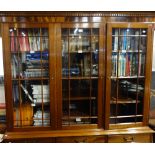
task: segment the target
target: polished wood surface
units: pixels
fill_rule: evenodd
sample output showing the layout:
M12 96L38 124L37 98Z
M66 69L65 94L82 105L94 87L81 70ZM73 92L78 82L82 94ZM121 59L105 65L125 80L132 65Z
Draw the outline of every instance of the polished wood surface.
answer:
M147 127L136 127L134 128L118 129L112 130L94 129L85 129L71 130L67 130L43 131L39 131L21 132L6 132L4 136L4 140L12 140L21 139L28 138L26 139L33 138L46 138L63 137L70 137L81 136L79 137L86 136L101 136L116 135L133 134L138 134L155 133L151 128Z
M108 143L148 143L152 142L152 138L151 134L132 134L128 135L120 135L108 136Z

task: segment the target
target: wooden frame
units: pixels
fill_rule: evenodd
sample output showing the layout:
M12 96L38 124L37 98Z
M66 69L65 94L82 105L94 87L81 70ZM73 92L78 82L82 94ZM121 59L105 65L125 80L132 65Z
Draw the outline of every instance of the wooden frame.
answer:
M13 99L12 95L9 95L10 90L12 93L12 86L11 67L11 57L10 46L7 45L6 42L10 43L9 36L9 27L24 28L29 28L44 27L49 28L49 40L51 40L51 42L49 42L49 75L50 93L50 102L51 102L50 106L50 110L51 116L50 114L51 122L51 127L37 127L33 128L29 127L22 127L22 129L23 130L25 131L30 130L51 130L56 129L56 114L57 112L55 102L56 96L55 98L56 82L56 70L55 45L55 40L54 36L55 36L54 26L53 25L43 24L36 24L38 25L32 24L21 24L16 23L12 24L4 24L2 28L2 32L4 52L4 57L5 71L4 76L6 80L5 81L6 96L7 120L7 127L8 131L19 131L21 130L21 128L14 128L13 125ZM7 66L6 64L7 62Z
M64 28L99 28L99 69L98 90L99 94L98 95L99 99L98 100L98 125L90 125L92 126L84 125L74 126L66 127L62 127L62 121L61 123L62 113L62 91L58 91L57 94L59 96L57 104L58 106L58 129L67 129L88 128L103 128L104 126L104 112L103 114L104 108L104 98L103 96L104 92L104 88L105 68L104 70L105 62L105 25L96 24L84 24L80 23L82 24L60 24L62 25L57 24L59 28L58 30L57 31L57 46L56 46L58 50L57 51L57 64L58 68L61 68L62 64L61 61L61 32L59 29ZM58 69L57 73L57 77L58 81L62 81L61 69ZM57 84L57 90L62 90L62 84L63 83L59 82ZM102 86L104 87L101 87Z
M147 37L147 51L146 56L145 73L145 87L144 95L143 116L143 124L139 123L135 126L147 125L148 123L148 116L150 96L150 93L149 88L150 90L151 65L147 63L150 62L152 62L151 58L152 52L152 43L149 47L149 42L152 42L152 28L151 30L152 25L147 24L143 23L108 23L108 28L107 33L108 31L107 42L107 64L106 81L107 86L106 93L107 91L106 100L106 112L107 110L106 117L106 128L109 128L109 123L110 109L110 100L111 76L111 62L112 40L112 28L147 28L148 32ZM131 124L127 124L125 125L126 127L129 125L129 127L132 126L132 122ZM119 126L124 126L122 125L116 125L116 129ZM110 128L113 128L112 125Z
M70 138L78 136L106 136L106 143L110 137L114 135L129 134L131 133L130 128L133 134L142 134L147 132L152 136L153 131L147 127L148 123L150 95L151 67L152 58L153 28L155 20L155 13L153 12L89 12L19 12L4 12L0 11L0 19L2 31L1 32L3 40L4 71L6 98L7 120L6 128L7 130L5 138L8 143L9 140L14 141L27 139L31 141L32 138L44 138L56 142L66 141L65 136ZM10 40L9 35L9 28L14 26L18 28L32 28L45 27L49 29L49 74L50 96L50 112L51 126L45 127L31 127L13 128L13 103L12 90L11 61L11 57L9 44ZM62 59L61 38L62 40L61 32L62 28L77 28L75 27L84 28L99 28L99 61L98 88L98 123L94 125L84 125L68 126L64 127L62 124L62 100L63 96L62 91ZM110 107L111 72L112 28L145 28L148 30L147 39L147 49L145 73L145 85L143 115L143 121L139 123L127 123L115 125L113 126L109 125Z

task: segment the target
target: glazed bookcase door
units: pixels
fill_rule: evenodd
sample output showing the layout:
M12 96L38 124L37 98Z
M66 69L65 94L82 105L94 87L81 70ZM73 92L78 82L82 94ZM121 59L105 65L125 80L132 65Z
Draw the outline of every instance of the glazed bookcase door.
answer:
M148 106L147 91L147 87L148 79L147 70L149 70L149 52L148 41L150 36L150 32L146 23L141 25L137 24L110 24L108 28L108 49L107 53L108 57L108 63L107 67L108 69L107 73L108 79L107 83L109 87L109 95L107 97L109 103L109 123L111 126L120 125L127 125L131 124L138 125L143 124L146 117L145 111Z
M99 65L101 52L103 54L100 50L100 28L88 28L78 27L74 28L70 27L71 28L61 28L61 62L62 70L61 74L62 78L62 108L61 123L62 127L84 126L95 127L99 124L98 113L98 109L102 101L101 97L98 92L100 89L101 93L103 90L98 86L103 84L100 75L101 75Z
M7 49L5 46L6 53L5 57L8 56L8 72L10 72L10 76L7 76L7 79L12 87L9 88L12 89L12 92L10 91L10 97L8 97L9 104L7 109L10 109L10 114L8 114L9 119L12 124L10 128L24 128L51 127L52 122L51 115L51 107L50 86L51 82L50 73L50 66L49 59L50 54L49 47L49 28L46 24L45 28L43 25L35 27L31 25L32 26L20 26L22 25L14 26L8 26L7 24L7 28L4 28L6 32L8 39L9 44Z

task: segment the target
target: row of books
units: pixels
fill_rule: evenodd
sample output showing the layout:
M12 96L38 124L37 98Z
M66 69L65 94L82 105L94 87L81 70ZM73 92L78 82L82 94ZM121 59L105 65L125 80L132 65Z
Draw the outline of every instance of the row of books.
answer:
M113 28L112 31L112 35L119 36L117 35L126 36L146 36L147 34L147 29L139 29L135 28L137 29L133 28L123 28L117 29L119 28Z
M31 83L30 87L24 87L26 86L22 84L21 83L20 88L19 88L18 84L13 84L13 98L14 104L15 106L19 104L19 93L20 91L18 90L21 89L21 100L23 103L26 102L34 103L35 105L37 104L41 104L43 102L45 104L49 103L50 99L49 98L49 86L47 85L32 85Z
M49 86L47 85L31 85L32 89L33 101L34 99L35 104L38 104L44 102L44 103L48 103L50 101L49 96Z
M120 53L119 55L116 53L112 53L112 76L125 76L123 77L128 76L135 76L139 75L140 76L144 76L145 64L144 65L145 61L145 55L141 53L139 55L139 60L138 59L138 54L128 53ZM139 62L138 64L138 60Z
M20 57L15 54L12 55L12 76L13 78L24 77L48 77L48 51L43 51L45 52L35 52L23 53Z
M62 53L65 53L63 52L67 53L69 49L70 54L71 53L83 53L90 52L94 51L92 52L96 51L97 48L98 50L99 43L98 38L94 36L94 39L93 37L91 41L89 37L81 37L83 38L76 37L70 38L69 42L68 44L68 40L67 38L63 39L62 40Z
M141 37L141 38L137 35L139 35L139 31L135 31L135 35L134 33L135 36L127 36L127 31L123 31L122 34L123 36L118 37L118 30L117 32L116 30L114 35L116 35L112 37L112 50L119 50L117 49L122 50L140 50L145 51L146 49L146 37Z
M45 126L49 126L50 124L50 113L51 112L47 111L42 112L41 110L37 110L34 115L33 118L34 120L34 124L32 125L36 126L40 126L44 125ZM43 121L42 119L43 116Z
M24 72L24 76L27 77L48 77L49 73L48 75L48 58L49 54L48 51L43 51L45 52L37 52L31 53L33 52L29 53L26 53L26 68Z
M48 31L44 31L44 35L41 36L40 31L32 31L32 29L20 29L18 30L18 34L15 33L17 33L16 30L10 29L10 34L11 48L11 52L15 52L20 51L20 52L29 51L38 51L42 50L43 51L48 49Z
M44 69L26 69L26 71L24 71L24 77L28 78L31 77L48 77L49 75L48 70Z
M6 121L6 107L5 103L0 103L0 123L5 123Z

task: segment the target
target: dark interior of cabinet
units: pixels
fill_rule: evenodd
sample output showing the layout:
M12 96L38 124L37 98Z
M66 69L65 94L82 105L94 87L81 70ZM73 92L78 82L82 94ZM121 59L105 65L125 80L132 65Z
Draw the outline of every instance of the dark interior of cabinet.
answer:
M155 77L155 71L153 71L152 74L151 89L151 98L150 102L151 100L150 105L150 119L155 119L155 79L154 81Z
M99 41L99 29L95 28L63 28L62 31L62 83L63 107L63 111L62 124L65 125L88 124L97 124L97 120L98 116L97 112L98 92L98 63Z

